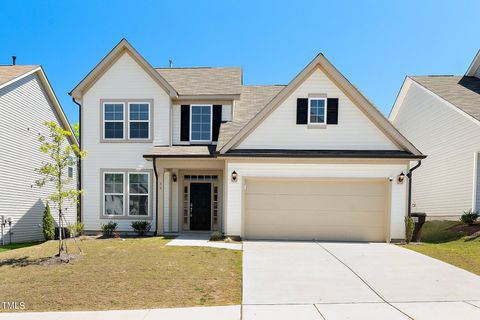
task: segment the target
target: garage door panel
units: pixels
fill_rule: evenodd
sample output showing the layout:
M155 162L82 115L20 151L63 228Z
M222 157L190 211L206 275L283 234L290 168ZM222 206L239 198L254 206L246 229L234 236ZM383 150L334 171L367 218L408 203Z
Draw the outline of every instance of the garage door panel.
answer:
M384 210L383 196L364 196L342 195L329 196L317 195L290 195L286 194L282 195L263 195L248 194L247 196L250 201L246 201L246 209L249 210L253 209L268 210L272 208L280 208L284 210L290 210L299 211L308 210L312 208L316 208L319 210L330 210L334 211L357 210L361 207L361 210L370 210L374 211L379 210Z
M245 238L250 239L324 240L343 241L385 241L386 203L386 183L382 181L363 180L349 181L318 181L310 180L306 181L290 179L282 180L271 179L269 180L255 180L247 181L247 189L245 195Z

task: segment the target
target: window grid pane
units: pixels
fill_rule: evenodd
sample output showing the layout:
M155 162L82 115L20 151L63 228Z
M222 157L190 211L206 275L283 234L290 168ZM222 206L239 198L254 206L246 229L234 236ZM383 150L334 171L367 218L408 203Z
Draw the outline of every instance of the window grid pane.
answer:
M310 102L310 112L309 117L310 123L325 123L325 99L311 99Z
M123 133L124 127L124 108L123 104L117 103L105 103L104 106L104 139L123 139L124 135Z
M132 139L149 139L149 104L143 103L133 103L129 105L129 137Z
M124 191L123 180L124 178L123 173L105 173L104 178L104 188L105 192L104 197L105 215L124 215Z
M129 215L135 215L144 216L148 215L149 207L149 178L148 174L142 173L129 173Z
M191 140L198 141L211 141L211 106L192 106L191 112L192 112L191 136Z

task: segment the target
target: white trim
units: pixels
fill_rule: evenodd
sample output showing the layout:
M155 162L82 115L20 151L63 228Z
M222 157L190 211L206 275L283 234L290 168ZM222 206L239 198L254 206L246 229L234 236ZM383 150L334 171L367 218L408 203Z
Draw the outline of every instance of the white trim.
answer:
M409 90L412 84L417 86L423 90L436 99L444 103L452 109L458 113L464 116L474 122L475 124L480 125L480 121L475 118L462 110L443 98L428 89L409 77L408 76L405 80L400 92L390 114L389 119L393 124L397 115L399 111L401 106L403 105L403 101Z
M467 72L464 74L467 76L475 76L476 71L480 68L480 49L476 54L474 58L470 64L468 70L467 68Z
M189 139L190 143L196 144L197 143L211 143L212 141L213 131L212 133L213 127L213 104L193 104L191 105L190 106L190 126L189 135L190 133ZM209 140L194 140L192 139L193 113L192 111L193 107L209 107L210 109L210 131Z
M104 101L102 107L102 116L103 136L103 140L113 141L117 141L126 140L126 127L125 129L126 123L126 119L127 115L125 111L125 103L123 102L114 102ZM106 120L105 117L105 105L108 104L121 105L123 106L122 111L123 109L123 120ZM107 122L122 122L123 124L123 129L122 138L106 138L106 134L105 123Z
M128 113L128 117L127 121L128 121L127 127L128 135L127 133L128 139L129 140L139 141L146 140L150 140L151 122L151 106L150 102L133 101L127 103ZM147 104L148 106L148 120L131 120L130 117L131 113L130 106L132 104ZM147 130L148 135L147 138L131 138L130 135L130 124L131 122L138 123L148 123L148 132Z
M102 216L107 217L112 217L112 218L121 216L125 216L125 205L126 201L125 196L126 198L125 181L125 172L119 172L109 171L107 172L103 172L103 176L102 187L103 191L102 204ZM123 197L123 211L121 215L118 215L106 214L105 209L105 196L107 195L122 195ZM123 193L109 193L107 194L105 191L105 182L106 182L105 178L106 174L121 174L123 179L122 181L123 187Z
M126 203L127 203L126 213L128 213L126 215L130 217L149 217L150 215L150 192L151 194L150 181L151 177L150 176L150 172L127 172L128 179L127 180L127 190L126 188L127 199ZM132 215L131 216L129 207L130 203L130 196L132 195L147 196L147 215ZM147 174L147 188L148 190L147 194L133 193L130 192L130 175L134 175L132 174L143 175Z
M307 124L310 125L314 126L321 125L325 125L327 122L327 98L325 97L309 97L308 99ZM324 121L322 122L311 122L310 115L311 105L311 101L314 100L323 100L324 102Z
M472 205L471 207L473 211L476 211L480 208L477 208L477 192L478 176L479 172L478 171L480 168L478 167L478 163L479 155L480 151L475 151L474 154L473 176L473 180L472 197Z

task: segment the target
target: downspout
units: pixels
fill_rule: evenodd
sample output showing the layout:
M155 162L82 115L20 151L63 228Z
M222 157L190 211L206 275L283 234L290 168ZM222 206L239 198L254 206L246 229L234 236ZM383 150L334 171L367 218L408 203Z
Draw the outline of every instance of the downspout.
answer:
M411 211L411 207L412 189L412 172L416 169L421 166L421 160L418 160L418 163L408 171L407 175L408 181L408 188L409 186L408 195L408 217L410 217L412 212Z
M153 167L155 176L156 183L155 184L155 205L156 209L155 211L156 215L155 222L155 229L154 236L157 236L158 234L157 229L158 231L158 218L159 220L158 213L158 174L156 164L156 159L154 156L152 159L153 163Z
M81 150L83 150L81 136L82 138L82 111L81 104L76 101L74 97L72 97L72 101L79 107L79 135L77 138L79 143L80 149ZM78 184L78 190L82 190L82 169L81 171L82 164L80 159L78 159L77 171L78 181L77 186ZM82 222L83 213L82 210L82 197L80 194L79 198L80 218L80 222Z

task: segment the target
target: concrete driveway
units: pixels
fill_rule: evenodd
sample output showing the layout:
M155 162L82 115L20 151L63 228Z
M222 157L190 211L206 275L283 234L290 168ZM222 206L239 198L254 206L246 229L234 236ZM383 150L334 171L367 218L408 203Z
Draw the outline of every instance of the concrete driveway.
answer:
M461 269L395 245L375 243L274 242L273 242L244 242L243 273L243 319L249 320L258 319L324 319L328 320L349 319L419 319L480 319L480 277Z

